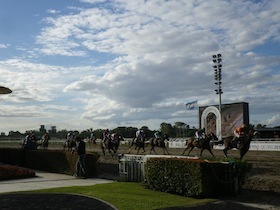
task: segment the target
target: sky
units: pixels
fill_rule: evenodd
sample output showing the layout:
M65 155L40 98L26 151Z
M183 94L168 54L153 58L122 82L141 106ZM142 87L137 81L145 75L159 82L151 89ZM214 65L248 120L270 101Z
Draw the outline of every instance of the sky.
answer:
M185 122L187 125L199 127L198 110L186 110L185 103L197 100L199 106L219 105L219 98L216 93L212 55L222 53L222 104L245 102L249 103L250 123L255 125L262 124L273 127L280 125L280 12L280 1L276 0L213 0L209 1L199 0L136 0L132 1L122 0L0 0L0 85L10 88L13 92L6 95L0 95L0 132L38 130L40 125L55 126L59 130L111 129L121 126L141 127L146 126L152 130L159 129L161 123Z

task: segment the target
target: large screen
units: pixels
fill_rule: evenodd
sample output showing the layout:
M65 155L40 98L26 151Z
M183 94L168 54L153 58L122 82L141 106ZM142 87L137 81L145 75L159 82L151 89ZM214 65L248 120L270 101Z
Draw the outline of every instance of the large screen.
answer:
M241 103L223 104L222 103L221 110L221 132L223 137L233 135L233 131L238 127L242 126L242 124L250 125L249 124L249 107L248 103L244 102L239 102ZM212 133L210 132L216 133L216 115L213 113L209 113L206 118L206 122L205 129L207 133L206 134ZM201 118L203 111L209 106L202 106L204 107L199 107L199 118L200 128L201 126ZM218 105L212 105L214 106L218 108L219 108Z

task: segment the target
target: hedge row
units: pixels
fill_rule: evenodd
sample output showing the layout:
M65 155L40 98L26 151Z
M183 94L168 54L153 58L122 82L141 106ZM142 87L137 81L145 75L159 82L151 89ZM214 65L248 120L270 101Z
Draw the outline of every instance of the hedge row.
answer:
M76 153L71 153L70 151L54 150L27 150L16 148L0 148L0 162L36 170L49 171L47 172L66 174L73 175L75 172L75 167L77 159ZM91 153L86 155L86 163L88 171L88 176L93 176L97 175L98 171L98 160L100 156L98 153Z
M237 193L244 181L245 173L250 170L250 165L246 162L239 161L233 162L210 162L199 159L195 160L191 159L173 158L152 158L147 161L145 171L145 177L149 188L160 191L191 197L217 197Z

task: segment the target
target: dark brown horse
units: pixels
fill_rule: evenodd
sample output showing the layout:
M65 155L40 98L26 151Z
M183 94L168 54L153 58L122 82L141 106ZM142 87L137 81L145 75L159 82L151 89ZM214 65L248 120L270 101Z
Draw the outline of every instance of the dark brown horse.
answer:
M120 144L120 141L123 140L123 137L117 133L113 133L113 134L105 136L101 143L101 147L104 157L106 154L106 149L112 156L116 156L117 151Z
M139 138L141 139L134 138L130 144L129 149L129 153L128 151L129 155L131 151L131 147L134 146L135 146L135 150L137 150L137 154L139 154L140 149L142 148L143 153L145 153L145 142L146 138Z
M244 137L239 140L236 139L232 136L228 136L230 137L223 138L223 143L225 148L223 150L225 157L229 157L227 155L227 151L232 149L235 148L239 150L240 156L240 158L241 160L248 151L249 150L251 141L254 134L254 131L252 130L250 130Z
M169 141L169 139L167 135L163 135L160 139L154 139L156 138L151 139L150 144L151 145L150 154L151 154L153 150L156 155L155 147L159 147L163 149L164 156L165 154L170 155L166 147L166 143L164 142Z
M212 156L214 157L214 155L211 149L210 142L212 140L214 140L218 137L211 135L207 135L205 139L202 139L198 141L195 137L193 137L186 141L186 144L187 146L183 152L182 155L189 149L188 156L192 150L196 147L200 149L201 149L200 154L201 157L202 155L202 154L205 149L209 151Z

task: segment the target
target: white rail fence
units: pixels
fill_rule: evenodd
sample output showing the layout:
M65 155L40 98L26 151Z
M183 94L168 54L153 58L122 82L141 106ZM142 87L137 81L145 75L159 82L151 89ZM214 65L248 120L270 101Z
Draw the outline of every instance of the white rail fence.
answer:
M276 141L270 140L264 141L264 139L258 139L258 141L257 141L253 139L253 140L250 145L250 150L255 151L280 151L280 141ZM180 138L172 138L174 139L170 139L168 143L169 148L186 148L186 139ZM224 149L224 146L222 145L216 145L215 144L214 149Z

